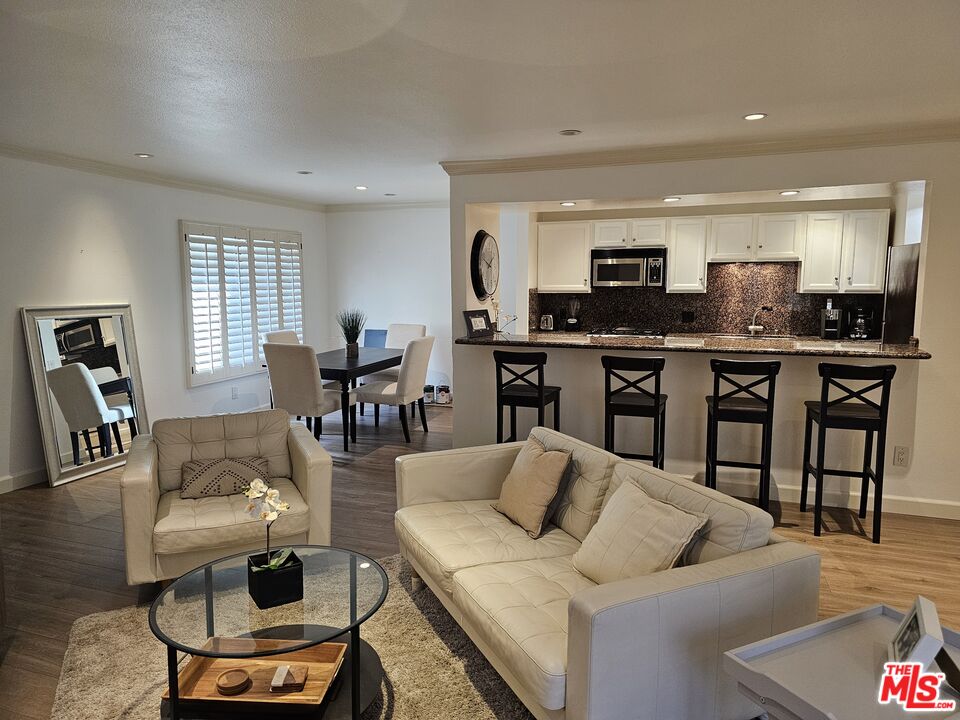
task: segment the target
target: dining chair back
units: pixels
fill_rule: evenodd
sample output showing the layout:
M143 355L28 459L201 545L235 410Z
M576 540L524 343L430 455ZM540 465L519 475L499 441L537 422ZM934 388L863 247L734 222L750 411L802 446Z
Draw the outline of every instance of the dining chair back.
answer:
M406 345L400 367L396 394L400 403L407 404L422 399L430 357L435 340L434 336L426 336L413 339Z
M393 323L388 326L384 347L396 349L404 349L410 341L418 338L422 338L426 336L426 325L420 324L409 324Z
M278 330L265 333L264 335L265 343L288 344L301 344L298 334L292 330Z
M47 371L48 384L59 406L70 431L76 432L100 426L115 420L90 370L82 363L73 363Z
M273 396L273 407L285 409L289 414L314 418L318 406L323 404L324 390L314 348L308 345L269 342L262 345L268 369Z

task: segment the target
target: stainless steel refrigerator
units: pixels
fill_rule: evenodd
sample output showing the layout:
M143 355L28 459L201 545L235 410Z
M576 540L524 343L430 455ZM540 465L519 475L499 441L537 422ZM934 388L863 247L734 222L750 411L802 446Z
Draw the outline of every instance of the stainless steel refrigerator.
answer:
M905 344L910 336L914 335L914 326L917 298L917 288L919 267L920 243L889 247L888 254L886 290L884 306L882 337L883 343Z

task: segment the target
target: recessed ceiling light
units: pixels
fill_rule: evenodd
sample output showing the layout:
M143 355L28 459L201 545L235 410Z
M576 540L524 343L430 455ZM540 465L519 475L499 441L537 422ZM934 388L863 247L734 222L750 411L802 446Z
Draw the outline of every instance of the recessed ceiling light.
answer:
M313 171L305 170L299 170L298 169L297 174L304 175L308 175L313 174Z
M384 196L388 197L392 197L396 196L396 193L384 193Z
M798 195L800 191L798 190L784 190L779 193L782 196L794 196Z
M153 158L153 154L147 153L137 152L139 153L134 153L135 157L142 159L146 159Z
M751 113L744 116L743 117L744 120L752 121L765 119L767 117L767 113Z
M576 129L565 129L559 131L559 134L563 136L574 136L582 134L582 130Z
M671 203L674 202L678 202L682 199L680 198L682 197L674 196L663 197L663 202Z
M565 201L560 203L561 206L566 207L572 207L576 205L576 202L570 201Z
M368 187L364 185L357 185L356 187L355 185L355 190L362 191L364 191L368 189Z

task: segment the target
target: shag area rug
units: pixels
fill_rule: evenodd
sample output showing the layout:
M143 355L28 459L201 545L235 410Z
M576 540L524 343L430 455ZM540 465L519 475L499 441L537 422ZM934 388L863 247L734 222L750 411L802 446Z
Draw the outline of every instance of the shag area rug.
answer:
M533 718L426 586L413 593L409 573L397 554L381 561L390 581L389 595L380 610L362 626L361 634L380 654L385 674L379 696L363 715L363 720L529 720ZM52 720L159 720L161 695L166 688L166 647L155 638L148 627L148 606L137 606L78 618L72 627L52 714Z

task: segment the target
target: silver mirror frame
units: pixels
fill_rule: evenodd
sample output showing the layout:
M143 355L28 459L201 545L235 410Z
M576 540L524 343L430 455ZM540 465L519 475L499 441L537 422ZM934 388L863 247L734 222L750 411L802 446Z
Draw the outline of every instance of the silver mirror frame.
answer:
M109 315L121 317L124 331L124 342L137 411L137 424L143 433L148 433L150 428L145 405L132 312L130 304L107 304L101 305L45 307L23 307L21 313L43 444L49 484L56 486L112 468L125 465L129 451L112 457L97 459L82 466L64 469L61 464L60 451L57 441L53 409L47 384L37 321L44 319L80 318Z

